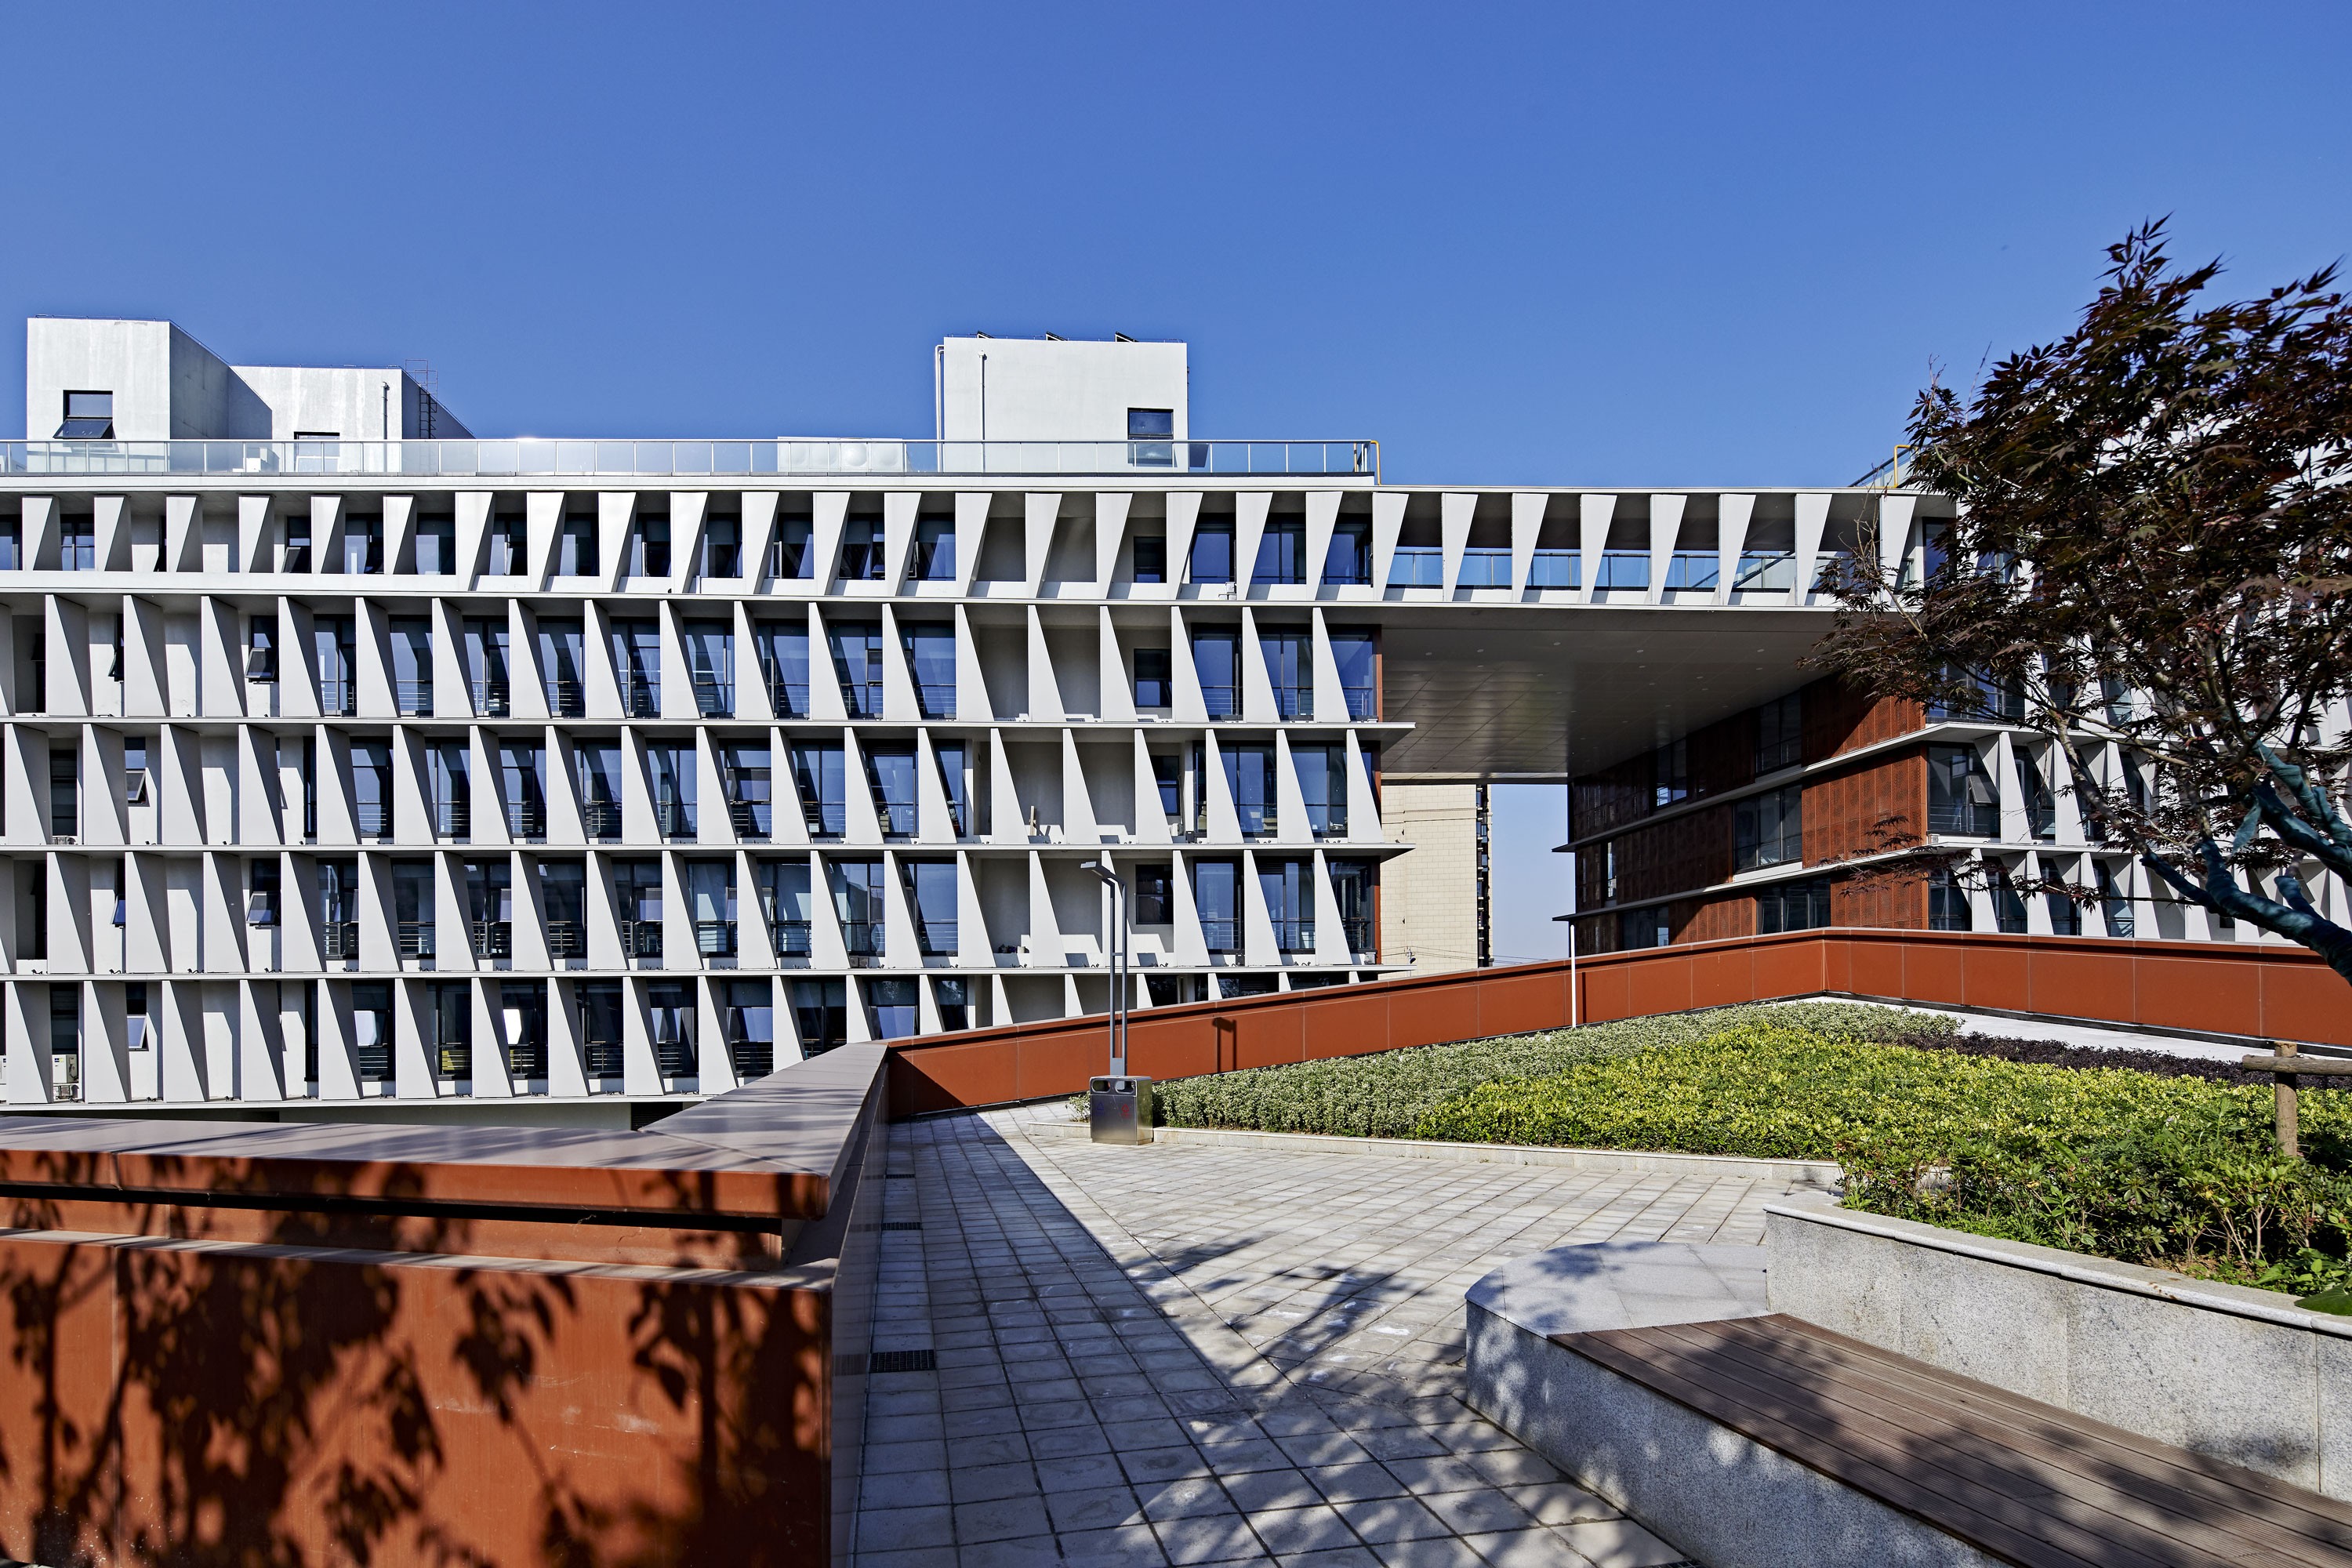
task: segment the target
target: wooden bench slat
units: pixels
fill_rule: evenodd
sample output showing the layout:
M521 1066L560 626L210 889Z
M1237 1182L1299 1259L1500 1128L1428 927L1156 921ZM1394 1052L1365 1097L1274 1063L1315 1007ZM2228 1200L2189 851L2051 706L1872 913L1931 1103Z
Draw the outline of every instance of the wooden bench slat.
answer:
M2034 1424L1995 1418L1952 1399L1948 1386L1906 1387L1909 1359L1857 1343L1854 1353L1823 1355L1791 1333L1751 1330L1736 1321L1719 1324L1680 1325L1652 1331L1697 1350L1713 1352L1770 1389L1792 1385L1785 1368L1797 1359L1801 1377L1821 1384L1819 1394L1930 1447L1920 1458L1975 1484L2000 1490L2095 1533L2111 1528L2101 1516L2121 1519L2162 1539L2178 1539L2233 1562L2250 1547L2294 1561L2325 1561L2346 1551L2345 1531L2305 1514L2283 1521L2245 1505L2261 1498L2200 1475L2185 1474L2164 1455L2099 1456L2074 1439L2098 1436L2048 1418L2051 1407L2014 1399L2015 1413ZM1924 1368L1928 1377L1964 1386L1969 1381Z
M1706 1381L1651 1363L1643 1347L1618 1342L1615 1331L1552 1336L1561 1346L1903 1513L1953 1534L2020 1568L2179 1568L2176 1564L2101 1542L2083 1541L2081 1552L2053 1542L2041 1527L2051 1522L2037 1512L1967 1488L1976 1501L1924 1485L1899 1455L1891 1467L1874 1455L1853 1452L1724 1396Z
M2196 1454L1934 1367L1795 1319L1783 1319L1790 1333L1868 1363L1871 1381L1908 1394L1947 1400L1983 1425L1988 1436L2013 1431L2047 1445L2054 1462L2073 1467L2096 1454L2117 1465L2150 1464L2164 1468L2158 1495L2168 1500L2173 1490L2341 1550L2352 1551L2352 1506L2272 1476L2210 1456ZM1728 1338L1741 1338L1737 1321L1726 1325Z

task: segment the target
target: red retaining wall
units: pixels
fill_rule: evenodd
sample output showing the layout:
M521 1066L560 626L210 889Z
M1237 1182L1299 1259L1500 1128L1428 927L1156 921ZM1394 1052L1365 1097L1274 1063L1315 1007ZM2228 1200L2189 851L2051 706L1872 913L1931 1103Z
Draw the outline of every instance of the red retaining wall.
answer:
M2352 1047L2352 997L2345 982L2305 949L2277 946L1885 930L1834 929L1681 945L1580 960L1576 1019L1589 1023L1719 1005L1829 993L2036 1014L2157 1028ZM1571 1022L1569 964L1558 961L1138 1011L1130 1023L1130 1071L1160 1079L1559 1026ZM908 1040L892 1047L890 1102L898 1116L1079 1091L1107 1064L1107 1023L1100 1016Z

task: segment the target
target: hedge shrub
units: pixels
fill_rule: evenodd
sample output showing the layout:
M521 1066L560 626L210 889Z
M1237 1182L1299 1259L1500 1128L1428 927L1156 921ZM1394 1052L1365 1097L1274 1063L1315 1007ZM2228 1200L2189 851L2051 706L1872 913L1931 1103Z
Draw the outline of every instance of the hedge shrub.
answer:
M1840 1160L1852 1207L2304 1294L2352 1276L2344 1261L2352 1236L2352 1118L2337 1095L2307 1096L2303 1123L2308 1163L2275 1152L2269 1090L2110 1067L2070 1068L1831 1037L1774 1018L1748 1020L1706 1038L1466 1089L1430 1109L1414 1129L1423 1137Z
M1167 1125L1381 1137L1415 1137L1423 1118L1449 1099L1492 1080L1538 1079L1583 1062L1604 1060L1695 1041L1743 1024L1766 1019L1836 1041L1856 1042L1950 1032L1951 1020L1897 1008L1850 1003L1801 1003L1745 1005L1381 1053L1170 1080L1156 1087L1157 1121Z

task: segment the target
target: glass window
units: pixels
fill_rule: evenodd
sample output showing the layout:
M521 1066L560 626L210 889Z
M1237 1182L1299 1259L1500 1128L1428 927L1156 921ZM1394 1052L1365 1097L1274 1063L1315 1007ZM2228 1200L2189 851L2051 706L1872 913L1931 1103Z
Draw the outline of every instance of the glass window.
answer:
M1350 955L1370 955L1376 952L1378 945L1374 921L1378 866L1372 861L1335 859L1328 862L1345 943Z
M580 794L586 834L592 839L617 839L622 834L622 751L617 740L583 740L574 746L580 776Z
M50 806L50 832L53 841L71 843L79 837L78 822L79 769L77 750L70 745L51 748L49 754Z
M273 858L255 859L249 863L248 924L256 926L275 926L278 922L279 906L280 864Z
M1669 558L1664 586L1668 589L1691 591L1714 590L1719 584L1719 558L1716 552L1676 551Z
M1279 717L1286 719L1311 717L1313 709L1311 635L1304 630L1264 630L1259 640Z
M1658 748L1653 752L1653 809L1661 809L1690 798L1687 740L1679 740Z
M597 516L592 509L569 512L563 519L559 534L555 571L558 575L594 576L600 570Z
M731 622L714 620L688 621L683 627L689 675L695 691L698 714L704 718L731 717L734 702L733 632Z
M919 951L926 956L950 956L958 951L958 893L956 866L952 860L909 860L901 862L902 876L914 914Z
M591 1079L616 1079L622 1076L624 1064L622 984L618 981L592 981L578 985L579 1025L586 1074Z
M1825 877L1780 884L1759 892L1757 902L1757 930L1760 935L1828 927L1832 923L1830 882Z
M881 581L885 574L885 528L880 519L849 519L845 524L841 550L841 575L845 581Z
M827 626L827 638L847 713L851 718L879 718L883 710L883 644L879 622L835 622Z
M1202 528L1196 531L1192 542L1189 572L1190 579L1196 583L1230 583L1234 581L1234 532L1230 525Z
M63 397L63 418L53 438L62 440L112 440L116 438L112 417L112 395L110 391L67 391Z
M1649 585L1650 556L1646 551L1603 550L1597 586L1601 590L1646 590Z
M1139 534L1134 537L1132 550L1133 581L1139 584L1161 584L1167 581L1166 551L1166 537L1161 534Z
M774 1071L774 1023L772 985L768 980L728 982L724 993L726 1036L732 1068L738 1080L748 1082Z
M1172 706L1172 665L1171 649L1163 647L1137 647L1133 653L1135 676L1134 700L1138 709L1164 710Z
M791 747L793 773L808 831L815 837L839 837L845 830L844 748L837 742L797 742Z
M1993 837L1999 831L1998 796L1975 747L1964 745L1930 746L1927 751L1929 831L1933 833Z
M454 574L457 570L455 545L455 524L453 517L419 519L415 544L415 570L420 574Z
M765 744L736 744L724 746L719 753L722 780L728 795L728 807L732 831L740 839L767 839L772 835L771 749Z
M580 717L584 711L584 628L579 620L541 619L538 624L538 636L548 707L555 717Z
M825 866L828 882L848 954L854 963L880 958L885 955L886 919L884 862L879 859L829 860Z
M2021 934L2027 931L2028 922L2026 907L2022 897L2016 888L2007 868L1998 865L1989 866L1987 877L1997 930L2004 933Z
M635 521L629 539L629 551L625 574L633 577L667 578L671 569L671 542L670 521L667 514L641 512Z
M1741 555L1733 584L1736 590L1760 592L1789 592L1795 587L1794 552L1779 551L1748 551Z
M917 1034L919 1027L917 983L910 979L877 979L864 982L867 994L872 1029L877 1039L904 1038Z
M786 518L780 521L772 557L771 576L782 580L804 580L813 577L813 526L810 520L803 518Z
M95 569L94 518L90 513L63 515L60 519L60 568L68 571L87 571Z
M1801 693L1791 693L1765 704L1758 710L1758 728L1754 768L1759 775L1797 764L1802 758L1801 704Z
M1529 586L1536 588L1576 589L1580 586L1580 556L1574 550L1538 549L1533 552L1529 574Z
M1238 891L1240 863L1229 860L1196 860L1192 866L1194 901L1208 951L1213 953L1232 953L1240 950Z
M2025 811L2028 831L2032 837L2043 840L2054 839L2056 827L2054 792L2028 749L2019 745L2012 750L2015 771Z
M1342 519L1335 528L1328 545L1323 573L1323 582L1328 585L1365 585L1370 583L1371 559L1370 523Z
M908 838L916 833L917 804L915 749L911 744L870 744L864 747L866 766L877 813L886 837Z
M1274 770L1274 747L1235 744L1221 748L1226 778L1244 836L1270 836L1277 831L1276 795Z
M1302 520L1273 519L1266 523L1262 533L1253 572L1254 584L1298 584L1306 583L1306 530Z
M648 718L659 716L661 668L659 623L652 620L615 620L612 624L612 647L624 711L629 717Z
M423 617L393 619L390 626L394 684L397 711L404 716L431 716L434 712L432 637L430 621Z
M2136 935L2136 923L2133 904L2118 883L2112 868L2104 863L2095 867L2095 882L2106 934L2115 938L2128 938Z
M957 740L935 742L935 750L953 834L960 838L971 836L969 800L966 778L967 751L965 742Z
M950 622L901 623L902 644L912 673L920 715L928 719L952 719L956 714L957 663L954 626Z
M1462 559L1457 578L1457 586L1469 588L1488 587L1507 588L1512 585L1512 552L1507 547L1465 547Z
M1768 866L1798 862L1802 859L1802 791L1798 785L1742 798L1736 805L1736 868L1743 871Z
M394 860L391 866L394 910L396 952L402 959L432 957L436 953L436 897L434 864L429 860Z
M1671 945L1672 927L1669 908L1662 905L1644 909L1623 910L1619 915L1619 945L1621 951L1634 951Z
M520 510L500 510L491 519L488 542L486 575L521 575L527 571L528 529L526 513ZM299 519L302 546L306 558L309 541L307 516ZM289 519L289 552L290 556L294 546L295 519ZM305 569L289 563L288 570Z
M955 527L953 517L921 517L917 520L913 574L918 581L953 581L957 575Z
M1136 866L1133 870L1134 922L1139 926L1160 926L1171 924L1174 918L1171 865L1165 863L1146 863Z
M646 748L652 773L656 826L666 839L690 840L697 837L697 746L690 742L654 742Z
M380 1083L393 1078L393 1033L390 982L356 982L350 986L353 1016L354 1069L360 1079Z
M806 718L808 711L809 684L809 634L804 623L761 622L756 634L761 662L773 711L780 718Z
M935 999L942 1030L961 1030L971 1026L971 982L961 978L942 977L935 981Z
M1345 746L1334 745L1294 745L1291 751L1299 779L1309 827L1318 837L1344 837L1348 830L1348 798Z
M344 572L348 574L375 574L383 572L382 521L381 516L351 516L346 519L344 531Z
M1366 720L1375 718L1379 708L1377 685L1378 674L1376 634L1372 630L1332 628L1328 636L1350 719Z
M351 751L357 834L363 839L388 839L392 833L393 788L389 742L380 740L353 741Z
M1211 630L1195 633L1192 647L1209 719L1233 718L1239 710L1239 637L1236 631Z
M465 838L470 837L470 749L465 742L430 743L425 752L429 788L433 801L437 835L447 837Z
M1168 409L1131 408L1128 411L1128 427L1130 460L1136 467L1166 468L1173 467L1173 410Z
M700 575L709 578L733 579L740 574L740 519L733 514L714 514L705 519L701 549Z
M1393 552L1389 580L1390 586L1420 587L1443 587L1443 550L1434 546L1400 546Z
M1258 877L1279 951L1287 953L1312 952L1316 944L1315 900L1311 861L1293 858L1258 861Z
M841 979L793 981L790 988L794 1020L803 1056L814 1056L846 1044L845 984Z
M509 837L519 839L542 838L546 831L545 752L543 743L531 737L501 737L498 742L501 790Z
M1181 757L1169 753L1152 753L1151 761L1155 784L1163 814L1171 826L1181 819L1182 765Z

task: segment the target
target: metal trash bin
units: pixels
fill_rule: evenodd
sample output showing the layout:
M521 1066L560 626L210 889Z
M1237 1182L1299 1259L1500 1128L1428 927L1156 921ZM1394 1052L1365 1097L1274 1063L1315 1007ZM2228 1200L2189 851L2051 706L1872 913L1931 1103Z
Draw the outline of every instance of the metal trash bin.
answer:
M1090 1079L1089 1116L1091 1141L1097 1143L1139 1144L1152 1142L1151 1079L1145 1077L1102 1077Z

